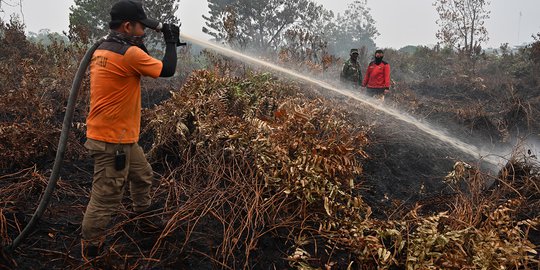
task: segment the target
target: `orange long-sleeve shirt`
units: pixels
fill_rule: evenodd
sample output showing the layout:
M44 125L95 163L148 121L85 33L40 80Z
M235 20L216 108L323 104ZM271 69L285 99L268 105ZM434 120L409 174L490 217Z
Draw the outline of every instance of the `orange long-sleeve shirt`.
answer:
M93 55L90 67L90 110L87 120L87 137L96 140L112 143L135 143L139 140L141 109L141 95L140 80L141 76L159 77L163 65L161 61L153 58L138 47L120 44L113 42L104 42Z

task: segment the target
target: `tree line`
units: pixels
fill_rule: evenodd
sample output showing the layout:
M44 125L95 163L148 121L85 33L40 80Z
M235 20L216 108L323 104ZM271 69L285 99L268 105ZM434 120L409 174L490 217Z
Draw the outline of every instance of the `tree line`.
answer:
M313 0L208 0L208 14L203 16L206 25L201 30L216 41L225 43L239 50L249 50L262 53L277 53L282 47L299 46L298 35L309 37L307 42L301 44L302 49L319 50L335 55L347 55L348 49L366 47L369 52L375 48L375 39L379 35L366 0L353 0L343 13L335 14ZM435 0L433 5L439 16L437 37L440 41L440 45L461 51L469 55L478 54L481 50L481 45L489 39L485 23L490 14L488 9L490 2L486 0ZM108 29L109 9L116 0L75 0L70 9L68 37L72 40L89 42L107 34ZM148 15L166 22L177 23L181 20L175 15L181 0L144 0ZM162 41L156 33L148 33L150 45L158 45Z

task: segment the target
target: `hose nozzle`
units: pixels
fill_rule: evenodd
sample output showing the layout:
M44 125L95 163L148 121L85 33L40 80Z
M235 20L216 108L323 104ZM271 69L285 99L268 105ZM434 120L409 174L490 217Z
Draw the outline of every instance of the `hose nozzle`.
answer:
M162 28L163 30L164 24L165 23L159 22L157 26L154 28L152 29L158 32L161 32ZM178 23L178 27L181 27L182 23L180 23L182 22Z

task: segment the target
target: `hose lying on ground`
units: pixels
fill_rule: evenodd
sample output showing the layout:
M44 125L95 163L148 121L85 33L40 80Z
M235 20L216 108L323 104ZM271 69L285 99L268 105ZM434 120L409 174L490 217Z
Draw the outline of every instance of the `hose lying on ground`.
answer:
M61 133L53 167L48 184L45 190L38 206L28 224L14 240L9 249L13 250L19 246L22 241L26 238L37 222L40 219L47 207L59 177L59 173L64 157L67 146L68 137L71 125L72 125L73 114L77 98L81 83L90 62L92 55L105 39L106 38L102 38L88 49L80 63L72 85L68 100Z

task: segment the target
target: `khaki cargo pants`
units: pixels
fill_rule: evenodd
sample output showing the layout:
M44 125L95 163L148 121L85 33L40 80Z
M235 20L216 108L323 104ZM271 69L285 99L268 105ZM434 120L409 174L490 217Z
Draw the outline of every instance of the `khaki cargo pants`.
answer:
M134 211L141 212L147 209L151 202L150 193L152 183L153 173L152 169L145 157L143 150L137 143L129 144L114 144L88 139L85 146L89 151L94 160L94 170L92 187L90 200L83 218L82 227L82 233L83 241L93 245L100 245L104 239L104 233L109 222L113 214L119 209L123 195L126 182L128 182ZM125 169L118 171L115 168L115 151L121 148L125 152L126 156Z

